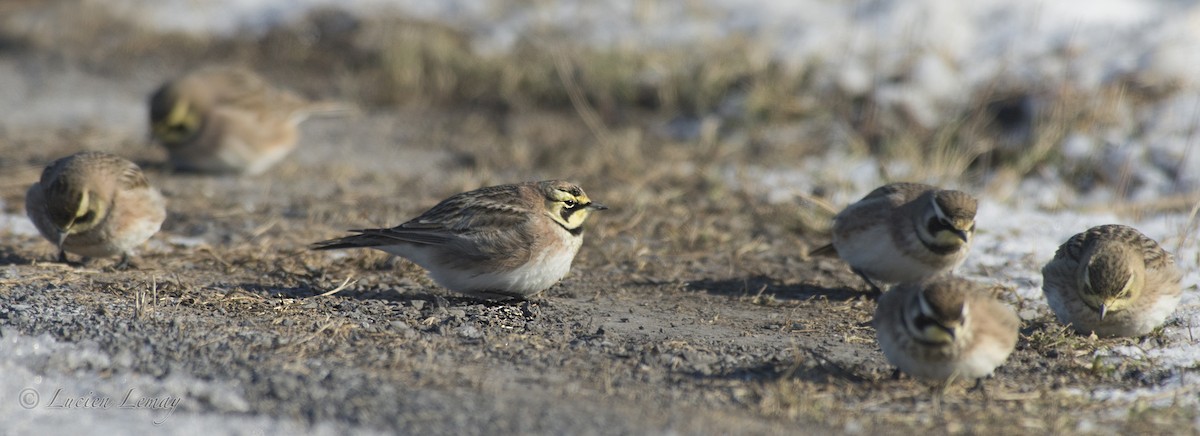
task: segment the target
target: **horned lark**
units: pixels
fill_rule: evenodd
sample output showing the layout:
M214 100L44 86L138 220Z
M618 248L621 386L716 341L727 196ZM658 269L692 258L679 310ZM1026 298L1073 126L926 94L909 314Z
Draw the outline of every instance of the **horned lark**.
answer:
M878 293L880 288L871 279L894 283L916 282L953 269L965 261L975 229L976 199L969 194L953 190L941 190L929 185L910 183L894 183L877 188L862 199L852 204L834 217L832 243L814 250L812 254L816 255L836 253Z
M947 275L924 282L897 285L880 297L874 319L878 341L886 358L903 372L920 379L940 383L941 390L956 379L975 379L978 383L1006 360L1014 348L1018 338L1019 321L1012 309L998 300L986 286L967 280ZM940 389L934 398L940 399Z
M120 267L128 264L130 252L157 232L165 218L165 201L159 192L151 186L137 165L121 157L101 152L81 152L55 161L44 169L40 181L30 186L26 196L26 210L29 217L43 236L59 247L59 261L66 262L66 251L88 257L105 257L121 254Z
M1174 310L1181 299L1181 273L1170 255L1154 241L1131 227L1120 225L1101 225L1073 236L1058 248L1054 258L1042 270L1044 282L1043 289L1049 304L1059 320L1083 334L1095 333L1100 336L1140 336L1148 333L1163 323Z
M364 247L374 248L406 258L427 270L436 283L453 291L480 298L525 298L549 288L565 275L581 245L584 222L593 210L605 210L605 206L592 202L579 186L564 181L552 180L488 187L454 195L414 219L393 228L356 230L357 235L315 243L312 248L317 250Z
M211 67L198 70L163 84L149 99L149 111L152 134L167 150L171 164L181 170L202 172L260 174L275 164L297 147L298 125L312 114L347 111L347 105L331 102L312 102L290 91L273 87L258 75L245 69L226 67Z

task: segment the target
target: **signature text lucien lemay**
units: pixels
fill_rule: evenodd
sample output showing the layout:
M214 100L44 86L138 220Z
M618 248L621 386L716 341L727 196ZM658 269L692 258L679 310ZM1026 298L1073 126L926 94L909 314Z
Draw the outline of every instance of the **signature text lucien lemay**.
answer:
M166 411L162 416L152 422L156 425L160 425L171 416L183 398L170 396L145 396L140 394L136 388L131 388L116 402L113 397L97 395L93 392L78 396L74 396L63 392L63 388L57 388L43 407L47 409L147 409ZM22 405L28 408L36 407L37 397L35 392L30 399L27 392L22 395Z

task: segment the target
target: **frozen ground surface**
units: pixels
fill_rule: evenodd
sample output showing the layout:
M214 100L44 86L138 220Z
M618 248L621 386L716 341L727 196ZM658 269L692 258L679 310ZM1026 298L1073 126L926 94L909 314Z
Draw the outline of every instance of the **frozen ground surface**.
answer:
M342 434L372 434L347 426L336 427L329 423L315 425L270 417L238 415L249 408L236 388L222 383L177 377L162 379L128 374L118 377L103 376L100 371L128 363L129 356L111 356L102 351L93 343L63 343L47 335L25 336L10 328L0 330L0 343L4 352L0 367L4 374L0 381L0 388L4 393L0 409L5 434L34 434L52 428L60 432L114 434L195 434L240 432L252 435L281 435L299 432L327 435ZM188 413L186 401L203 398L225 413ZM43 375L50 368L63 373L55 375Z
M262 32L271 26L298 20L309 9L335 4L363 15L393 10L415 17L449 24L475 35L472 41L480 52L504 52L522 36L546 29L567 29L574 38L597 45L629 48L688 45L737 35L753 39L762 61L811 68L821 83L852 95L870 95L883 106L900 110L929 127L946 121L959 112L971 96L988 88L1021 96L1028 111L1049 110L1040 96L1078 89L1084 92L1119 83L1172 90L1174 97L1131 114L1125 106L1121 122L1104 129L1075 131L1068 143L1076 160L1100 159L1115 169L1130 165L1139 182L1131 197L1149 198L1165 192L1189 192L1200 189L1200 171L1178 171L1182 168L1200 168L1200 154L1194 148L1200 109L1200 80L1195 73L1200 53L1200 1L1099 0L1083 6L1070 2L1035 0L991 0L968 2L949 0L887 1L883 0L832 2L820 0L779 1L725 0L649 2L628 0L533 2L517 7L506 1L453 0L444 2L359 0L344 2L308 0L298 2L222 0L213 2L120 0L115 7L153 28L200 33ZM1058 182L1052 174L1045 183Z

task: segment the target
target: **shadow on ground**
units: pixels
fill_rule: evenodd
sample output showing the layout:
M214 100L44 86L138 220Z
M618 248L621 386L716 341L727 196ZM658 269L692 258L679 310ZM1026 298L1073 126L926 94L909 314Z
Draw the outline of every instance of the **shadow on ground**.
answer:
M688 282L685 289L706 292L710 294L724 296L743 296L762 295L784 300L814 300L847 301L870 296L868 292L844 286L838 287L829 287L808 283L787 284L769 277L759 275L750 277L715 280L709 279L704 279Z

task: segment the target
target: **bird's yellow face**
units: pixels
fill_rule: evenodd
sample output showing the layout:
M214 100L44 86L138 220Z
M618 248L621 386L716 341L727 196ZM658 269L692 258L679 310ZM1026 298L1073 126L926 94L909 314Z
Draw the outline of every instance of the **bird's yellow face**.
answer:
M564 182L542 182L545 195L545 205L549 216L569 231L577 234L592 210L604 210L608 208L601 204L593 202L578 186Z
M1144 283L1144 276L1135 268L1130 268L1124 263L1103 253L1089 258L1082 268L1078 291L1080 299L1087 305L1098 312L1101 320L1109 313L1122 311L1139 297Z
M915 337L927 343L942 344L953 344L966 322L967 316L967 306L960 300L952 301L932 298L922 291L917 298L917 302L908 315L910 326Z
M975 214L975 203L971 197L955 192L955 195L935 195L932 200L932 204L926 216L926 230L933 238L933 245L940 247L959 247L969 243L975 231L976 225L974 218Z
M97 195L88 190L52 190L49 194L53 196L58 196L58 199L49 199L52 204L74 205L74 207L54 208L49 209L49 215L52 222L65 236L85 232L97 226L106 216L108 207L107 202L100 200Z
M931 223L931 227L935 229L933 233L937 245L944 246L960 246L969 243L975 230L975 222L971 219L947 219L937 218L937 224Z
M931 324L922 331L922 336L929 342L946 344L953 343L957 330L957 326L944 326L936 324Z
M200 112L188 99L176 96L172 89L162 89L154 94L151 99L150 121L153 136L164 145L171 146L181 143L189 139L199 131L202 120Z

